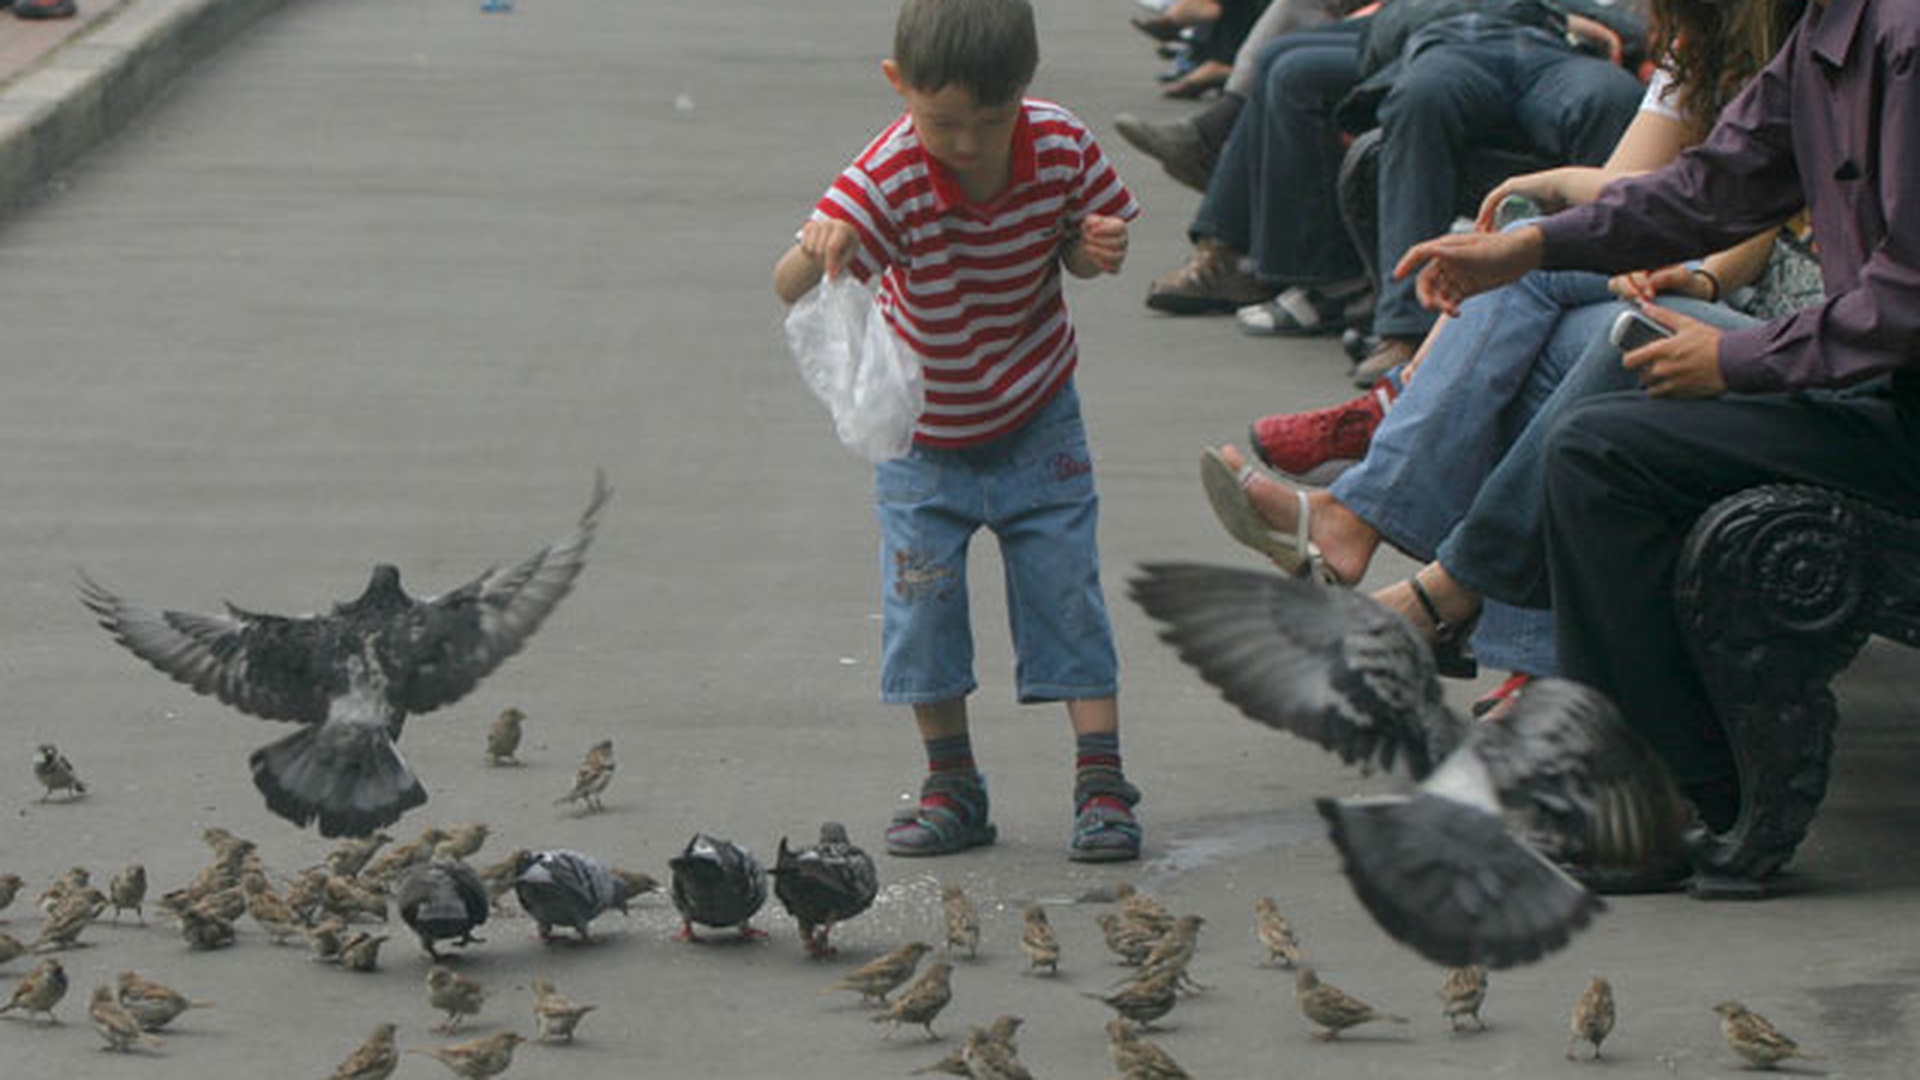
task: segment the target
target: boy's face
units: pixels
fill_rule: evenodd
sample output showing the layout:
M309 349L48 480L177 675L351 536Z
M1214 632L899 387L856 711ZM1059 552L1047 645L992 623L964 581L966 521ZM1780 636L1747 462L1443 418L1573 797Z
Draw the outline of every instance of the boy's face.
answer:
M1012 137L1022 109L1019 95L1004 103L981 106L970 89L955 82L931 92L906 84L893 60L883 61L883 70L906 106L920 140L927 152L965 181L1003 181L1011 158Z

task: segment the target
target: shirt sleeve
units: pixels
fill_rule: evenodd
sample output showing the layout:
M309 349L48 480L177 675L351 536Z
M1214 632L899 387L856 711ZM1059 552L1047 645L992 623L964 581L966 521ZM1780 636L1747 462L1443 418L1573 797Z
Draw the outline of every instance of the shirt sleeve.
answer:
M1116 217L1130 222L1140 216L1141 208L1097 143L1091 131L1081 124L1078 134L1081 167L1065 213L1067 221L1072 226L1090 215Z
M811 218L839 220L853 226L860 238L860 246L850 268L863 283L900 262L900 230L888 211L889 204L877 181L857 160L839 175L814 207Z

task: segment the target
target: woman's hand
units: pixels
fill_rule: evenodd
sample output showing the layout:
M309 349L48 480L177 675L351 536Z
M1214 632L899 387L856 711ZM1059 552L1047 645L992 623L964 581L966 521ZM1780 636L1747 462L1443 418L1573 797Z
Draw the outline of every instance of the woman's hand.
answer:
M1557 208L1567 202L1561 181L1568 168L1557 168L1508 178L1495 187L1484 199L1477 215L1475 225L1477 230L1483 232L1496 232L1494 223L1497 208L1507 197L1517 195L1530 199L1545 209Z
M1678 294L1710 302L1717 299L1711 280L1683 264L1676 264L1651 271L1638 271L1616 276L1609 281L1609 290L1622 299L1644 302L1652 301L1659 294Z

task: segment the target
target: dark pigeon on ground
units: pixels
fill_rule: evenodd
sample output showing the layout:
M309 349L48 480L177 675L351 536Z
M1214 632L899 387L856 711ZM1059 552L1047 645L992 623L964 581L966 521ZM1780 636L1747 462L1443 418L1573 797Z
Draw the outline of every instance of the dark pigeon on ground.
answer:
M523 853L514 880L515 895L524 911L535 920L542 941L553 941L552 928L558 926L572 927L581 941L591 941L589 923L608 909L628 913L628 887L620 875L599 858L565 849Z
M323 836L365 836L428 799L395 745L407 717L457 702L526 642L569 591L581 571L609 490L598 473L589 505L573 530L529 558L507 567L490 569L465 585L438 596L412 597L402 589L397 568L377 565L363 594L323 615L288 617L251 612L229 605L224 615L206 615L159 609L128 601L82 575L82 599L119 643L162 672L251 716L303 725L295 734L257 750L249 757L255 782L273 811L300 826L316 821Z
M763 905L767 894L767 874L751 852L735 843L696 833L680 855L670 861L672 902L683 918L683 928L675 935L677 940L698 940L692 928L696 923L717 928L738 927L742 936L749 938L765 936L747 923Z
M471 931L487 921L491 906L486 887L474 870L457 860L437 859L431 862L411 866L402 872L395 890L396 903L402 919L419 937L424 951L434 960L442 959L434 943L449 940L458 947L481 942Z
M1428 645L1403 619L1354 591L1266 573L1188 564L1149 564L1132 582L1132 595L1150 615L1168 625L1161 637L1247 717L1318 743L1347 762L1393 770L1419 785L1403 794L1318 801L1357 895L1388 933L1440 965L1503 967L1534 961L1564 946L1605 904L1563 864L1595 883L1624 886L1683 873L1691 811L1656 752L1625 724L1603 694L1561 679L1534 679L1513 709L1490 720L1469 723L1446 706Z
M796 852L789 849L785 836L781 838L773 874L775 895L798 923L803 944L810 956L821 959L835 955L829 939L833 926L865 911L877 897L878 881L875 863L865 851L851 843L844 825L832 821L821 825L818 844Z

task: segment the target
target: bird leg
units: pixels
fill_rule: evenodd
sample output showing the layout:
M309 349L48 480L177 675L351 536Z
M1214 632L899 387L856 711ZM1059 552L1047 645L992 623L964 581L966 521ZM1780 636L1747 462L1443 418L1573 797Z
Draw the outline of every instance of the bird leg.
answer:
M758 929L745 922L739 925L739 931L741 939L746 940L764 939L768 937L767 932Z
M672 936L673 941L686 943L699 943L703 941L695 934L691 920L683 919L683 927Z

